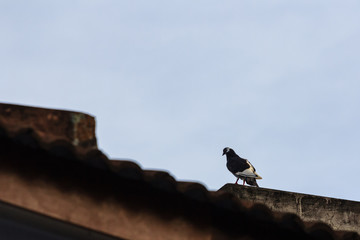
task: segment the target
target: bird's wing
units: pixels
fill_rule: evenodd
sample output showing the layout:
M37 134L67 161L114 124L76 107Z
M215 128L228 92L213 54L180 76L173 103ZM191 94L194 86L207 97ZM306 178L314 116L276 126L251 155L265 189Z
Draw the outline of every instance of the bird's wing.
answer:
M231 173L232 172L234 174L238 172L241 172L249 168L250 167L246 160L239 157L235 157L237 158L232 158L228 159L227 166Z
M249 168L247 169L246 169L242 171L236 172L235 175L240 177L244 177L257 178L257 174L256 174Z
M255 169L251 163L246 159L241 159L244 160L244 161L241 168L240 167L238 168L237 169L234 174L235 175L239 177L252 178L258 179L262 179L262 177L257 174ZM241 161L236 161L239 162Z
M252 164L246 159L242 158L237 155L236 156L229 158L227 164L228 169L236 176L238 177L242 177L249 178L247 177L258 179L262 179L256 172L256 171Z
M247 164L249 165L250 169L254 172L256 172L256 170L254 166L246 159L245 159Z
M254 178L258 179L262 179L262 177L256 173L256 170L254 166L247 160L246 161L249 166L250 166L249 170L256 176Z

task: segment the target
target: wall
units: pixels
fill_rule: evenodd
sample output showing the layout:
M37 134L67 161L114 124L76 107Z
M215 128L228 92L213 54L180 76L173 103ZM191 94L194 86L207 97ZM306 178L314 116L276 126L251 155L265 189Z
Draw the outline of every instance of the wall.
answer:
M248 200L252 202L264 204L274 211L280 212L295 213L304 221L322 221L328 224L336 230L353 231L360 233L360 202L351 201L326 197L289 192L263 188L258 188L232 184L226 184L218 191L223 191L230 192L240 199L244 200Z

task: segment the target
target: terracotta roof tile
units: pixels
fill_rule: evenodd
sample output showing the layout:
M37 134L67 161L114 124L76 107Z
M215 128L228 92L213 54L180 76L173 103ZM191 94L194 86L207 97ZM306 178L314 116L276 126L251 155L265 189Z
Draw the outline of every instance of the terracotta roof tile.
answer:
M227 192L219 191L215 192L210 192L210 199L213 204L222 208L229 210L237 211L240 210L244 211L247 207L248 208L253 205L250 202L246 202L238 199L232 194Z
M263 204L259 204L257 203L250 207L249 212L250 215L254 216L258 219L265 221L272 221L274 218L274 216L272 212L268 207Z
M274 217L279 221L279 223L287 229L289 229L296 232L302 232L304 229L304 224L303 222L298 215L291 213L284 213L286 214L280 213L273 213Z
M55 151L60 148L65 151L71 151L76 150L76 154L81 155L92 149L97 149L97 146L95 132L95 118L89 115L81 113L66 111L40 108L21 106L9 104L0 104L0 124L3 128L3 131L10 137L15 140L20 141L28 146L35 146L39 145L46 150L53 150Z
M117 175L126 178L138 180L142 180L143 178L143 172L142 170L136 163L128 161L111 161L107 159L102 159L108 162L109 170L115 173Z
M356 233L355 232L341 231L337 231L335 232L336 236L337 239L350 240L360 240L360 236Z
M208 201L209 199L209 193L205 187L201 184L194 182L177 182L177 187L178 191L195 200L200 201Z
M144 180L150 184L152 186L159 189L164 190L168 192L172 192L173 193L177 191L176 186L176 181L169 173L162 171L145 170L143 171L144 175Z
M306 226L307 226L306 230L310 235L311 236L322 239L335 239L336 235L335 237L334 231L326 224L321 222L318 222L314 223L307 223Z

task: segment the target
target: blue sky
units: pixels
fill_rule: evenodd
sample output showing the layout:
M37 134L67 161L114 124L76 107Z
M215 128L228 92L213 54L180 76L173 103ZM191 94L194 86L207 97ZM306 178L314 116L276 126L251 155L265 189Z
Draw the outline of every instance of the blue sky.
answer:
M19 1L0 1L0 102L82 111L96 116L99 147L112 159L131 158L146 169L159 169L168 171L178 180L202 182L209 190L216 190L225 184L236 180L225 167L226 159L221 156L223 147L231 147L241 156L250 160L263 178L258 184L263 187L355 200L360 201L359 181L360 131L360 80L360 2L356 1L172 1L75 1Z

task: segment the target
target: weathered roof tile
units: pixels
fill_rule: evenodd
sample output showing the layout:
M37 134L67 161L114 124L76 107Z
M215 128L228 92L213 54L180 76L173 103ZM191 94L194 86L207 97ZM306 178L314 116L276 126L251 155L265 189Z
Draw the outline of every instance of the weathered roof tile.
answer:
M206 201L209 199L209 195L207 189L201 184L194 182L177 182L177 188L180 192L193 199L200 201Z
M145 181L147 182L154 187L159 189L164 190L168 192L176 192L176 180L168 173L163 171L145 170L143 172Z
M81 113L59 110L23 106L8 104L0 104L0 124L7 135L16 140L20 141L29 146L37 144L48 150L55 145L62 145L62 143L66 143L72 145L76 151L76 154L81 155L92 149L97 149L97 146L95 132L95 118L89 115Z
M142 180L143 178L143 172L141 168L135 163L130 161L126 161L110 160L109 163L110 170L116 174L117 175L122 177L131 179L136 180Z

